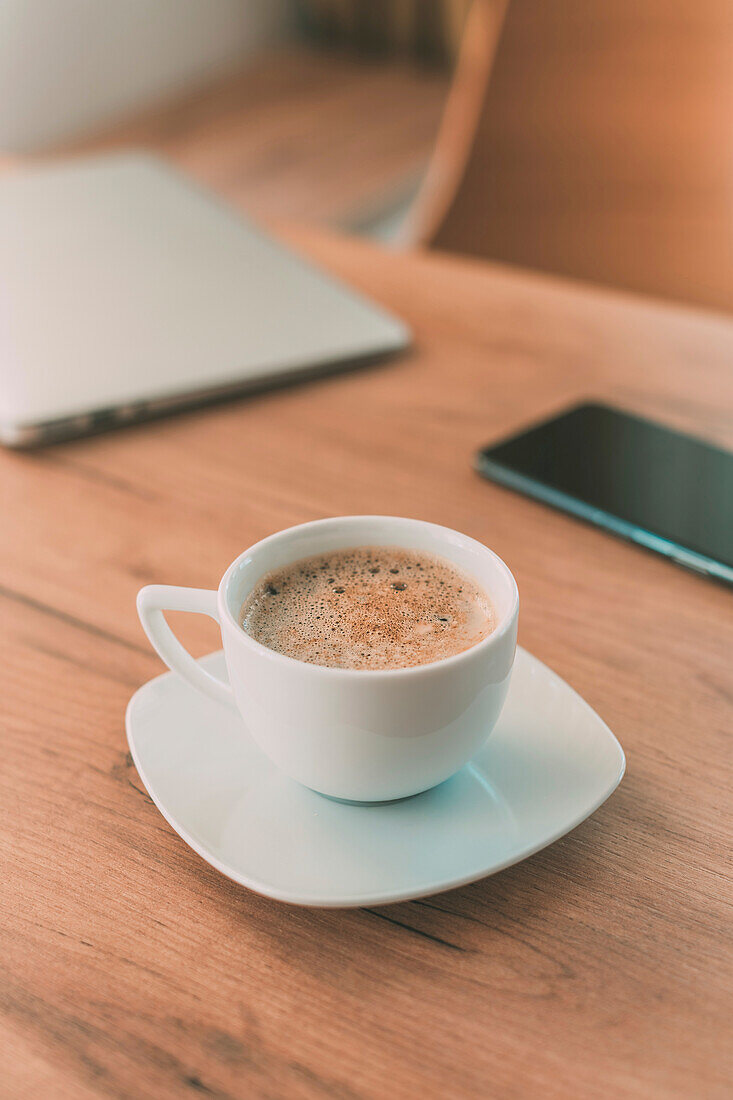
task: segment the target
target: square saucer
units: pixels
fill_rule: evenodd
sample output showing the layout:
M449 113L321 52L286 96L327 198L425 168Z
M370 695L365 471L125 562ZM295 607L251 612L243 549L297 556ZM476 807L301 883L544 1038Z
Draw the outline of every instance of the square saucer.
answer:
M157 808L183 840L218 871L256 892L292 904L323 907L361 907L413 899L467 884L510 866L554 842L590 816L612 793L625 773L625 758L617 739L590 706L551 670L519 647L507 700L497 725L480 753L451 779L418 796L386 804L345 804L323 797L285 776L254 744L237 714L197 691L171 672L142 685L129 702L126 719L129 746L138 772ZM204 668L225 678L224 656L219 651L200 660Z

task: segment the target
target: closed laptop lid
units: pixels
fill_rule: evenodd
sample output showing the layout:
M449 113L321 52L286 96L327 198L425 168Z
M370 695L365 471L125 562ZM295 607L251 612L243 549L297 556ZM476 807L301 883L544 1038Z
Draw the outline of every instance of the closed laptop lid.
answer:
M56 421L95 410L142 405L258 382L398 349L408 343L409 332L399 320L283 248L239 214L153 157L139 153L80 159L0 176L0 425L6 438L25 425Z

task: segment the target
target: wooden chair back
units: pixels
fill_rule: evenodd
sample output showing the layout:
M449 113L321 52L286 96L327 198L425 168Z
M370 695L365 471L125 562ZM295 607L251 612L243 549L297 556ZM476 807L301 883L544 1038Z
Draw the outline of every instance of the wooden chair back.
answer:
M418 237L433 246L726 310L733 310L733 4L726 0L509 0L494 58L494 42L485 51L485 79L472 81L482 100L465 107L476 116L470 141L465 141L460 174L441 171L452 192L431 203L437 218L424 220ZM495 0L475 0L477 5L495 8Z

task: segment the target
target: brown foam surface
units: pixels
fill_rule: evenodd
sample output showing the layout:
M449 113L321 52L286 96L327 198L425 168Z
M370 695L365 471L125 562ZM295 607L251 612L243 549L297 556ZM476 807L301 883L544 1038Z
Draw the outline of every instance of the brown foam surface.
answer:
M462 652L493 632L496 616L486 592L469 576L444 559L427 553L396 548L367 546L342 550L301 560L263 577L244 603L239 620L244 630L259 642L277 652L308 663L351 669L391 669L425 664Z

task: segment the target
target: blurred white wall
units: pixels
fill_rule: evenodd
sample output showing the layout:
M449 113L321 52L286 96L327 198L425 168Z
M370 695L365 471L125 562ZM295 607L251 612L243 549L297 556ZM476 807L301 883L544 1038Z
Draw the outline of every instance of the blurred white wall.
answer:
M0 153L36 150L100 126L105 122L206 80L218 71L235 67L252 53L287 36L291 27L291 0L0 0Z

